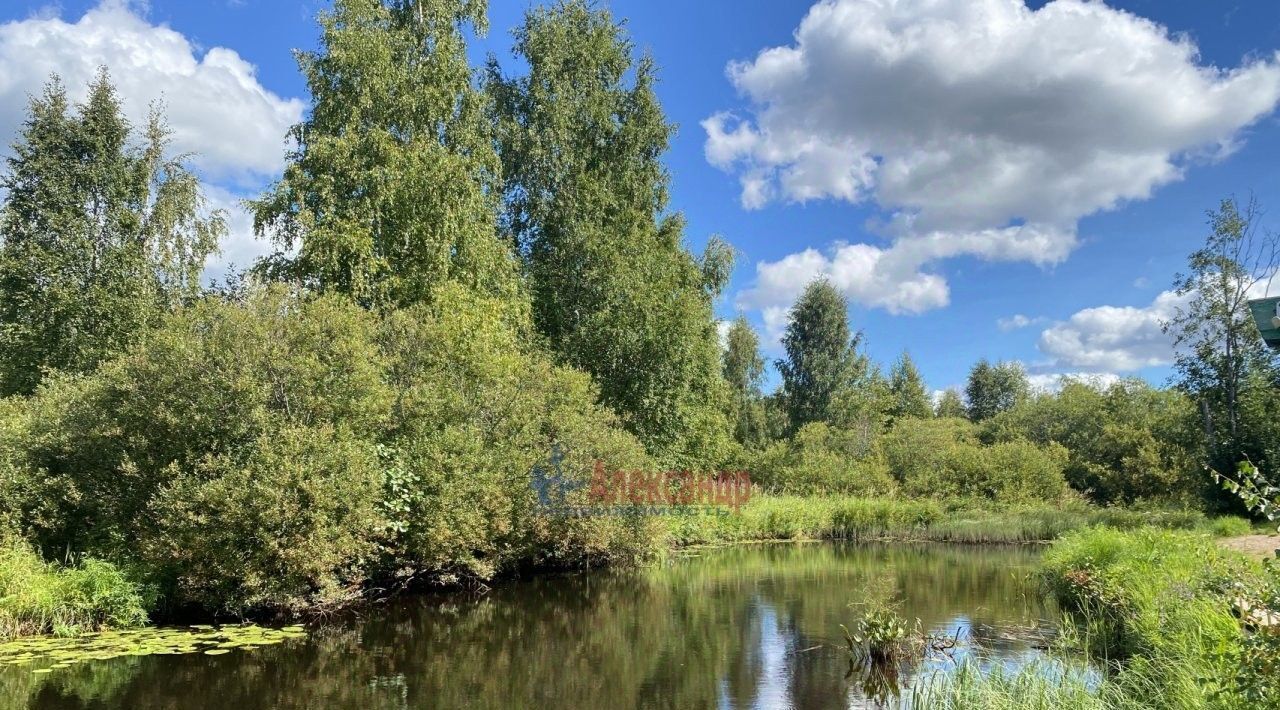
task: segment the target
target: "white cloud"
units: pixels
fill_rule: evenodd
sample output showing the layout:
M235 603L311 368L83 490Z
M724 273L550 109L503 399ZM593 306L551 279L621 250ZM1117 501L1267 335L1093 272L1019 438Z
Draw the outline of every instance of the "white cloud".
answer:
M1052 367L1076 367L1091 371L1130 372L1147 367L1167 365L1173 362L1175 352L1171 337L1163 332L1163 324L1171 319L1195 297L1194 292L1180 296L1173 291L1163 291L1149 305L1143 307L1103 305L1080 310L1063 322L1055 323L1041 333L1038 343L1038 349L1052 359ZM1246 298L1264 298L1270 279L1264 275L1252 283L1246 293Z
M1163 323L1175 315L1178 308L1186 304L1188 296L1179 296L1170 290L1158 295L1150 305L1145 307L1117 306L1099 306L1080 310L1064 322L1056 323L1042 332L1038 345L1040 350L1062 366L1117 372L1129 372L1147 367L1166 365L1172 362L1174 352L1171 340L1162 330Z
M749 105L744 111L716 113L703 121L707 161L740 177L743 206L754 209L775 201L803 202L823 198L873 203L888 215L886 246L838 244L827 261L846 256L871 271L845 289L851 299L895 312L918 312L947 304L947 282L929 267L957 255L1047 265L1061 263L1077 246L1076 224L1082 217L1151 195L1160 186L1178 179L1192 161L1224 155L1239 144L1241 131L1272 111L1280 98L1280 65L1274 55L1228 70L1202 64L1194 43L1147 19L1094 2L1059 0L1033 11L1020 0L822 0L812 7L796 31L794 44L762 50L753 60L729 65L728 76ZM757 268L763 272L816 262L809 250ZM762 280L746 298L757 303L781 303L767 296L773 289Z
M1021 314L1016 314L1012 316L997 319L997 327L1002 331L1007 332L1024 328L1044 322L1046 319L1042 317L1032 317Z
M230 265L240 269L247 269L260 257L270 253L272 247L268 241L258 239L254 236L252 215L241 205L242 200L256 195L237 193L216 185L205 185L205 193L209 210L220 209L225 213L228 232L220 245L220 252L209 257L206 261L206 276L212 279L222 278Z
M72 24L48 13L0 25L0 136L15 136L23 119L29 95L38 94L51 73L59 73L74 99L82 99L87 85L102 64L108 67L129 117L138 123L145 118L150 102L161 99L174 135L174 151L195 154L193 162L208 177L247 180L273 176L282 169L287 128L300 120L305 105L298 99L285 99L264 88L255 77L255 68L232 50L218 46L201 53L186 37L164 25L151 25L134 5L121 0L105 0Z

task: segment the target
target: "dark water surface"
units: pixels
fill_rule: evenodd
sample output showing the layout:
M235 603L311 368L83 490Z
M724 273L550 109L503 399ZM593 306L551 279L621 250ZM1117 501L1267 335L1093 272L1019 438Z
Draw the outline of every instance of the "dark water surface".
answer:
M1017 665L1039 654L1019 630L1057 616L1042 605L1026 579L1038 553L1031 548L809 544L737 546L682 558L658 569L629 574L596 573L508 582L482 597L417 597L374 608L284 644L219 655L142 656L89 662L36 676L28 667L0 667L0 707L26 708L444 708L805 708L878 707L868 696L885 696L887 683L851 666L840 625L854 625L862 603L898 600L900 613L935 633L965 632L970 638L960 655L974 653L994 664ZM898 681L906 685L953 665L943 657L902 669Z

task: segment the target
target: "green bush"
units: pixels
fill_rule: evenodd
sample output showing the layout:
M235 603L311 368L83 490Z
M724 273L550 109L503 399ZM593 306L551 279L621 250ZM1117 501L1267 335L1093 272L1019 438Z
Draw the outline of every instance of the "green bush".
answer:
M1245 637L1239 621L1230 613L1242 580L1254 578L1256 570L1237 555L1224 551L1207 535L1149 529L1124 532L1108 528L1095 528L1070 534L1059 541L1044 555L1042 577L1048 591L1077 617L1085 648L1102 657L1126 659L1109 682L1157 707L1183 707L1232 706L1230 684L1236 673L1235 659Z
M1058 444L1039 446L1020 439L983 447L978 440L976 426L964 420L954 419L923 420L909 419L896 422L884 438L884 455L892 474L908 495L920 497L973 499L1012 503L1059 499L1067 491L1063 471L1068 453Z
M277 287L249 295L243 303L207 301L179 312L128 352L88 376L51 378L17 414L0 420L0 486L18 478L18 524L46 550L76 551L139 564L170 604L195 604L217 610L322 608L351 599L369 580L389 578L449 581L464 577L484 579L519 565L573 565L647 556L663 545L658 523L642 519L569 517L538 510L529 474L558 444L565 452L565 476L585 481L596 457L611 467L654 470L641 445L599 406L589 377L552 364L547 356L527 346L526 314L502 301L445 285L431 305L380 315L333 296L306 300ZM7 475L6 460L23 476Z
M383 338L398 399L388 448L392 471L403 480L390 503L396 562L432 575L489 577L502 568L519 563L573 564L647 555L662 543L655 522L608 516L585 518L545 516L538 512L529 474L535 465L547 466L553 443L564 448L563 474L579 481L587 479L596 458L612 469L655 470L639 442L616 426L612 413L594 404L596 392L587 375L551 364L546 358L524 352L520 343L525 336L497 301L478 298L460 289L446 289L433 305L393 314L386 323Z
M385 528L380 505L382 478L377 451L368 443L325 427L287 427L260 438L244 457L212 457L181 473L150 502L155 527L141 541L140 556L151 571L175 586L176 597L215 610L239 614L254 608L291 608L298 610L340 605L359 596Z
M147 622L147 600L140 586L130 581L116 566L89 557L76 565L66 567L46 562L27 545L0 537L0 640L28 634L49 633L66 636L107 628L123 628L141 626Z
M989 442L1024 439L1043 445L1058 443L1069 451L1064 473L1072 487L1102 504L1128 504L1145 499L1177 504L1197 501L1207 482L1201 472L1199 420L1193 404L1185 394L1172 390L1158 390L1139 380L1126 380L1104 389L1088 382L1068 381L1058 394L1048 394L1026 401L984 423L981 438Z
M842 429L822 423L810 423L799 429L791 439L774 443L754 459L750 468L755 483L772 492L807 495L830 493L857 495L890 495L895 487L883 458L877 450L873 435L867 431Z

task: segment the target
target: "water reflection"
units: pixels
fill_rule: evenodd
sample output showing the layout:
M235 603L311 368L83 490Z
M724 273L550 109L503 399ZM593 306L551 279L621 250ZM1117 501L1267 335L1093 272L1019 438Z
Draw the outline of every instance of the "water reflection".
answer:
M219 656L155 656L93 662L37 677L21 669L0 669L0 697L16 708L396 708L784 708L877 707L893 700L897 688L949 667L946 658L876 670L851 665L840 627L856 617L860 603L900 600L900 613L936 635L975 631L960 655L977 654L990 664L1017 665L1037 656L1036 642L1017 632L1054 615L1027 591L1025 579L1036 554L1032 549L800 544L737 547L678 560L660 569L630 574L593 574L537 579L503 585L484 598L419 597L376 608L288 644Z

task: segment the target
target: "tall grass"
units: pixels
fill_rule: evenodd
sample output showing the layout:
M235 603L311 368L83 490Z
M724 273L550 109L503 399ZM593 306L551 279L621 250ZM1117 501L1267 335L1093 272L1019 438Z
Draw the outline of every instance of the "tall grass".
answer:
M673 543L681 545L770 540L815 539L931 541L966 543L1022 543L1049 542L1073 531L1099 525L1125 530L1151 526L1179 530L1203 530L1232 535L1242 521L1211 521L1198 511L1095 508L1085 505L1055 506L1047 504L999 507L972 507L965 501L860 498L845 496L806 497L765 495L754 497L738 514L718 516L669 516L667 528Z
M26 635L49 633L66 636L99 629L137 627L147 623L146 600L140 587L131 581L115 566L99 560L87 559L74 566L64 566L46 562L31 548L21 543L0 541L0 640Z
M1248 707L1238 701L1235 679L1240 669L1235 660L1246 633L1232 611L1235 598L1257 577L1258 569L1239 555L1222 550L1208 535L1151 529L1124 532L1104 527L1068 534L1045 554L1041 573L1048 592L1076 617L1076 630L1091 655L1109 660L1116 669L1107 682L1125 698L1143 699L1143 707L1159 708Z
M1117 706L1113 692L1099 688L1092 688L1080 674L1031 664L1012 672L999 668L985 671L973 662L965 662L952 672L937 674L912 689L910 707L934 710L1008 710L1013 707L1022 710L1105 710Z

